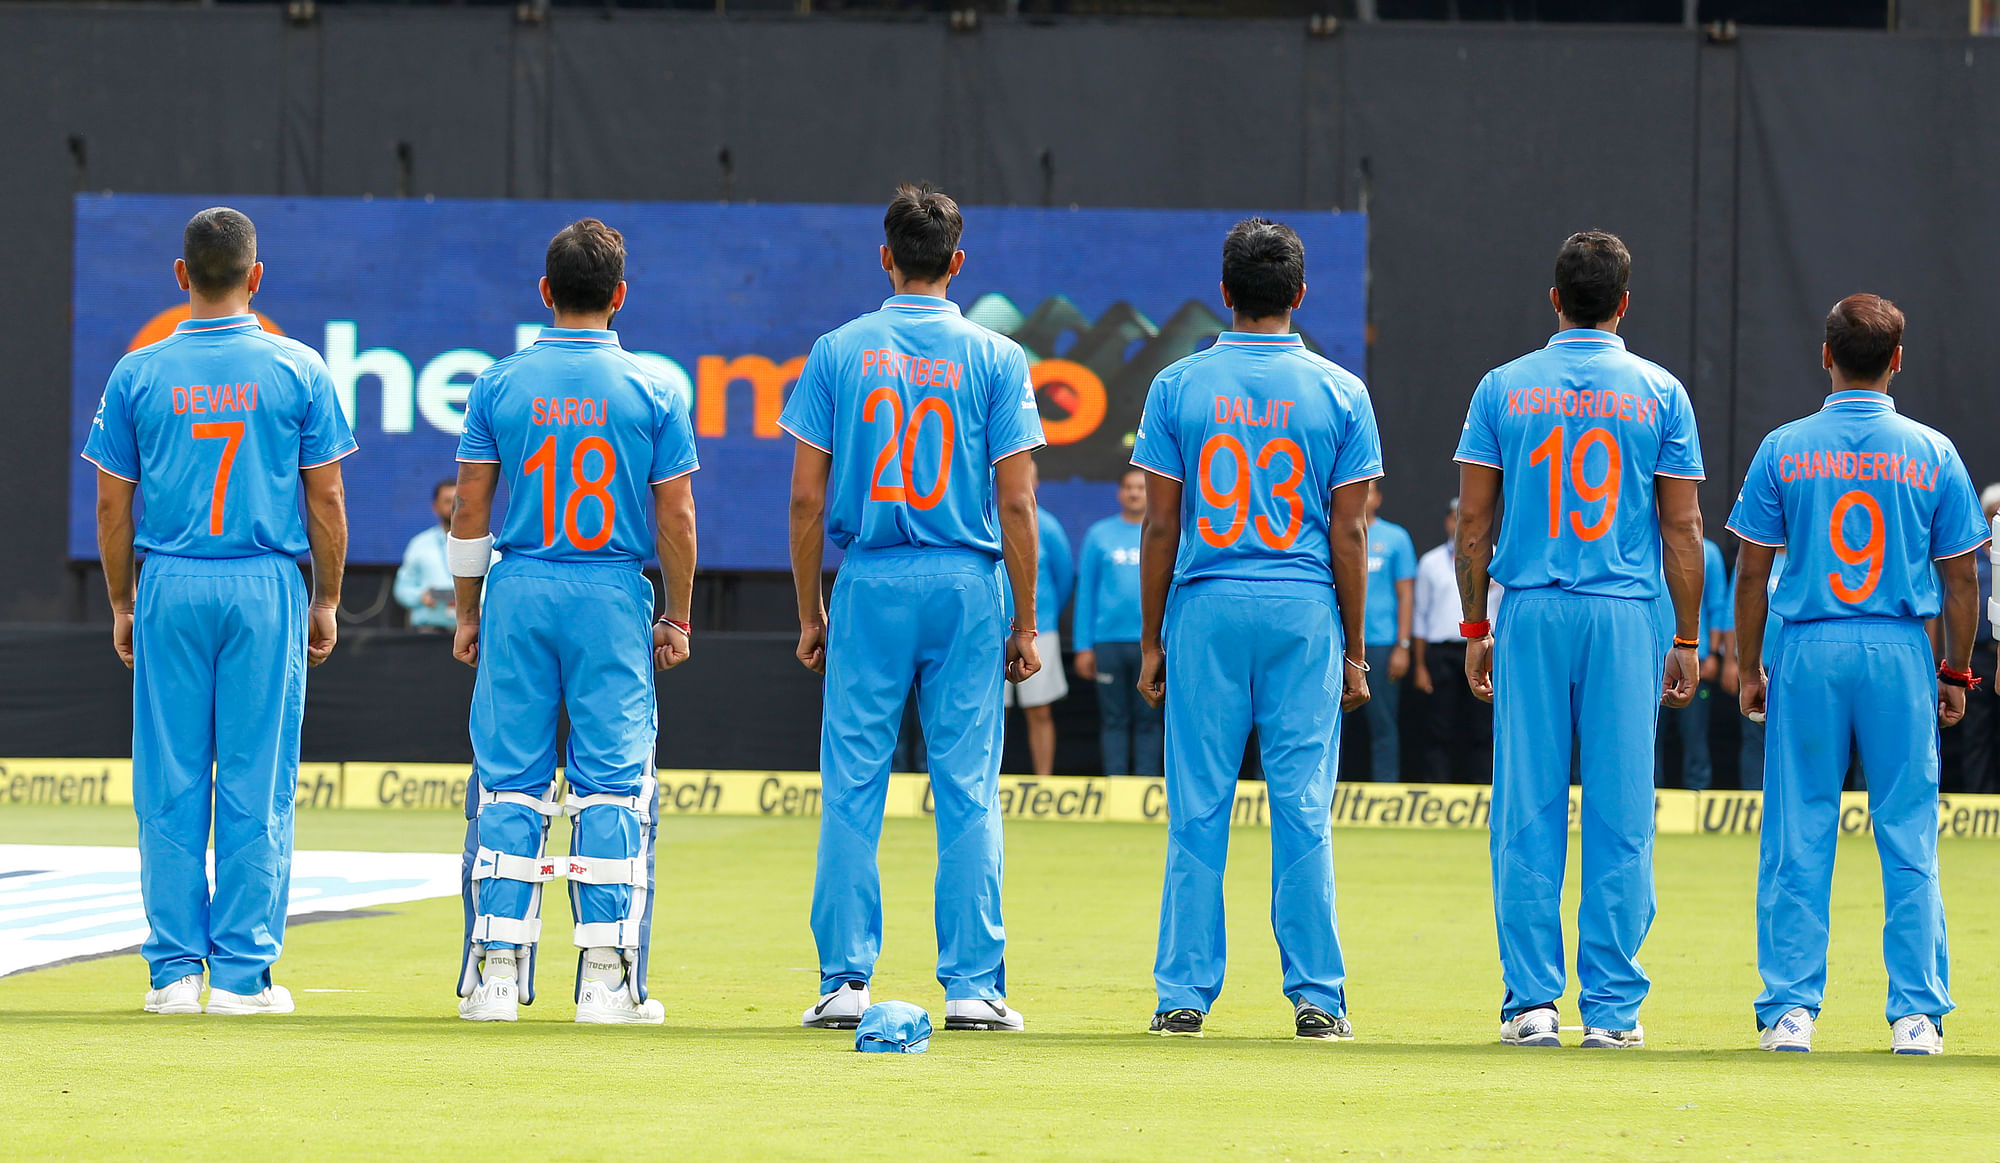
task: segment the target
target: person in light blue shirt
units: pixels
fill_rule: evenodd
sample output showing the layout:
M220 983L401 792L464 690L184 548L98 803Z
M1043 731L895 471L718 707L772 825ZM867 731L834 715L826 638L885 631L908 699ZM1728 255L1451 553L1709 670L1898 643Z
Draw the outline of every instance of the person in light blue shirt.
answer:
M1656 748L1655 786L1674 786L1667 764L1665 733L1670 727L1679 739L1681 750L1680 788L1705 791L1712 785L1713 771L1709 742L1711 691L1721 672L1722 662L1732 651L1733 618L1730 582L1720 549L1712 539L1703 538L1704 575L1697 649L1702 684L1686 708L1662 708L1660 735ZM1663 583L1656 611L1660 623L1662 652L1670 648L1672 629L1672 603Z
M1104 774L1159 777L1163 769L1163 712L1140 699L1137 686L1140 657L1140 538L1146 507L1146 473L1133 466L1122 475L1118 492L1119 514L1096 522L1086 534L1080 551L1074 620L1075 662L1078 677L1096 684L1100 714L1100 739Z
M1413 541L1405 527L1378 517L1382 494L1379 481L1370 484L1368 504L1368 585L1364 621L1364 638L1371 675L1371 698L1357 714L1365 717L1371 743L1366 770L1374 782L1400 781L1400 685L1411 666L1412 625L1417 564Z
M1704 571L1697 486L1703 475L1699 438L1687 392L1668 371L1628 352L1617 331L1627 306L1631 257L1621 240L1603 231L1572 235L1559 250L1549 299L1562 328L1545 347L1488 373L1474 393L1456 456L1462 469L1456 566L1468 644L1466 674L1476 694L1495 703L1495 767L1490 841L1503 982L1501 1041L1522 1046L1560 1045L1556 1003L1567 989L1560 905L1569 833L1572 756L1580 761L1582 876L1577 965L1585 1047L1617 1049L1644 1045L1638 1014L1650 984L1636 957L1655 914L1652 851L1655 813L1652 778L1659 705L1686 706L1698 685L1698 624ZM1664 578L1674 611L1673 648L1662 660L1655 606ZM1495 627L1488 619L1488 574L1508 591Z
M1856 753L1867 776L1873 836L1881 859L1891 1049L1904 1054L1941 1054L1943 1016L1953 1008L1938 863L1939 731L1963 717L1979 611L1975 556L1991 538L1969 475L1949 438L1899 414L1887 390L1901 366L1904 315L1892 302L1862 293L1841 300L1827 316L1822 361L1833 387L1820 411L1771 432L1754 455L1728 524L1741 540L1736 618L1744 658L1763 658L1763 667L1741 674L1739 700L1746 717L1767 717L1767 754L1758 882L1758 964L1764 987L1754 1005L1763 1050L1809 1050L1825 993L1831 881L1840 827L1842 782ZM1766 577L1779 546L1792 558L1768 604L1783 620L1774 643L1764 645ZM1923 623L1941 614L1944 659L1938 662Z
M1233 227L1223 245L1222 297L1235 319L1213 346L1170 365L1155 378L1144 406L1132 462L1149 473L1142 545L1141 693L1151 705L1166 707L1165 773L1169 830L1155 980L1158 1004L1150 1029L1164 1036L1199 1034L1225 979L1223 880L1238 771L1254 726L1272 807L1272 918L1297 1037L1350 1040L1329 833L1342 711L1357 709L1369 696L1361 629L1366 589L1366 485L1382 474L1379 434L1367 390L1359 378L1305 348L1290 319L1306 292L1304 247L1290 227L1252 218Z
M347 534L339 461L357 448L321 357L305 345L264 331L249 306L262 281L255 226L235 209L203 210L187 223L175 278L189 297L190 317L165 338L124 355L110 377L81 455L98 467L98 543L114 619L114 650L134 672L132 765L142 900L150 931L141 949L150 970L147 1012L200 1013L204 969L210 977L209 1013L291 1013L293 998L270 977L285 934L306 669L324 661L334 649ZM314 567L310 607L295 559L310 551ZM214 891L206 866L213 823ZM135 552L145 554L144 575L135 580Z
M1739 752L1739 786L1744 790L1761 790L1764 786L1766 723L1742 717L1739 725L1741 733ZM1720 688L1733 702L1740 693L1741 662L1739 636L1732 631L1729 656L1717 681ZM1767 604L1784 572L1787 556L1782 548L1774 553L1766 586ZM1766 616L1762 641L1767 652L1776 639L1778 627L1783 620L1772 610ZM1739 573L1731 573L1729 592L1732 626L1737 600Z
M1031 761L1035 774L1043 776L1053 774L1057 737L1052 706L1070 693L1062 663L1062 639L1059 631L1060 615L1069 602L1073 581L1073 558L1067 533L1053 513L1037 506L1036 630L1038 647L1049 661L1040 671L1023 682L1005 687L1005 705L1021 707L1027 730ZM1004 613L1010 621L1015 617L1010 588L1003 588ZM1038 489L1039 473L1031 470L1030 481Z
M446 551L451 515L456 499L456 480L445 480L434 485L433 508L439 522L415 535L408 544L394 581L393 595L398 604L404 607L411 627L426 630L450 630L456 626L454 584L448 564Z

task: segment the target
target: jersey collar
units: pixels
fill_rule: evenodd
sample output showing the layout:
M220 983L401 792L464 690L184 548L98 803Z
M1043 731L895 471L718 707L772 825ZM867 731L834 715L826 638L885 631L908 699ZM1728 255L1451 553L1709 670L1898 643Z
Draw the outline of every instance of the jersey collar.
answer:
M1823 403L1822 411L1839 405L1879 411L1896 411L1895 404L1892 397L1886 394L1864 389L1832 392L1828 395Z
M1215 343L1252 348L1280 349L1285 348L1303 348L1303 337L1296 333L1277 334L1224 331L1218 337Z
M1623 339L1614 332L1591 328L1572 328L1560 331L1550 338L1548 346L1579 344L1603 344L1613 346L1623 350L1625 346Z
M946 312L952 314L960 314L960 309L957 304L946 298L936 296L905 294L892 296L883 302L883 309L898 308L909 310Z
M601 343L616 346L620 343L618 335L614 330L562 328L551 326L544 326L536 342L557 341L577 341Z
M259 320L253 312L245 314L199 319L190 319L182 321L175 327L175 334L189 334L215 332L248 326L254 327L259 325Z

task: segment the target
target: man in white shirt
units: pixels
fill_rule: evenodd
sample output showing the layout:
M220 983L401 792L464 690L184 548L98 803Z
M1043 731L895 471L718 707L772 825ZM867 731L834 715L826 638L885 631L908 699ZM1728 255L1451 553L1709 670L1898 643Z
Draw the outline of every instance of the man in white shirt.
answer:
M455 630L454 581L446 561L446 537L456 496L456 481L440 481L434 488L433 509L439 523L415 535L408 544L394 583L394 597L408 612L409 626L424 630Z
M1445 542L1423 554L1418 563L1412 625L1414 686L1425 695L1422 770L1426 782L1487 783L1492 777L1492 706L1473 696L1467 683L1458 681L1464 670L1466 641L1458 632L1461 609L1453 561L1458 501L1454 497L1445 517ZM1489 619L1497 611L1502 587L1489 582Z

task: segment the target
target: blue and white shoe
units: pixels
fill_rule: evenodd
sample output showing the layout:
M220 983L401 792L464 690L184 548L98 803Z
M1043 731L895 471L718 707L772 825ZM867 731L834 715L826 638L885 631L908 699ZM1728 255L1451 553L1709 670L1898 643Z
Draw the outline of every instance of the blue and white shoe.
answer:
M1759 1032L1759 1049L1766 1051L1810 1052L1815 1026L1813 1016L1804 1007L1794 1007L1783 1014L1772 1024Z
M1899 1019L1892 1024L1892 1053L1900 1055L1938 1055L1943 1053L1943 1035L1940 1027L1927 1015L1911 1015Z
M1594 1049L1638 1049L1644 1047L1643 1027L1636 1024L1629 1030L1614 1030L1586 1025L1581 1047Z
M1502 1021L1500 1028L1500 1041L1506 1045L1540 1047L1560 1047L1558 1013L1553 1007L1541 1007L1524 1012L1511 1019Z

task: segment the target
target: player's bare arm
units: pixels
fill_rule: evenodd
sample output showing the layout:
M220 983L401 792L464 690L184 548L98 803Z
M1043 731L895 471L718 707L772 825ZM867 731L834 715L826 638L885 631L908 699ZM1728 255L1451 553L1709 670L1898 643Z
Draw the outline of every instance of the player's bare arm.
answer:
M1949 668L1962 674L1970 671L1972 650L1981 614L1975 555L1985 551L1983 547L1936 563L1945 591L1942 617L1943 659ZM1967 687L1941 681L1938 685L1938 716L1943 727L1955 726L1965 715Z
M499 472L498 464L460 462L450 531L451 537L465 541L478 541L489 537L492 504ZM477 667L480 616L484 576L454 576L456 623L453 656L468 666Z
M1735 638L1739 708L1742 714L1756 722L1763 722L1766 714L1766 675L1761 663L1764 631L1769 603L1768 584L1777 549L1744 540L1739 542L1736 571Z
M339 461L300 471L306 514L306 526L313 566L313 589L309 613L308 666L316 667L326 661L335 647L338 633L337 622L348 542L344 484Z
M1018 684L1039 672L1042 666L1035 640L1036 613L1035 590L1038 569L1039 539L1032 452L1024 451L1000 460L995 467L995 497L1001 527L1003 556L1014 599L1014 624L1010 628L1006 658L1007 678Z
M1147 471L1147 511L1142 525L1141 546L1142 662L1137 686L1142 697L1152 708L1164 706L1165 660L1162 638L1164 610L1171 587L1175 561L1179 553L1182 492L1182 481Z
M97 527L98 546L114 620L113 644L115 652L128 669L134 667L133 628L135 597L134 526L133 505L137 484L100 470L98 474Z
M1342 622L1345 647L1341 704L1343 711L1355 711L1371 699L1368 683L1365 640L1363 626L1367 580L1367 503L1370 481L1359 481L1340 486L1332 491L1328 522L1328 530L1336 601ZM1404 600L1403 588L1412 583L1398 582L1399 636L1408 636L1410 603Z
M1460 463L1460 501L1454 547L1454 567L1464 623L1484 623L1488 621L1489 567L1494 547L1495 519L1502 478L1501 471L1490 466ZM1472 693L1483 701L1491 702L1494 694L1491 670L1493 641L1490 630L1486 635L1467 639L1465 674Z
M792 575L795 583L800 632L796 655L800 662L815 673L824 674L826 662L827 618L823 592L823 559L827 486L832 464L831 454L802 440L796 441L789 519Z
M656 550L662 569L664 608L663 617L655 622L652 630L656 669L665 671L685 662L692 653L688 632L681 628L691 620L692 585L696 564L696 513L690 474L652 485L656 536Z
M1705 572L1702 517L1699 505L1697 481L1660 475L1654 482L1661 534L1662 558L1667 586L1675 612L1675 642L1666 658L1661 701L1668 708L1683 708L1691 702L1701 681L1698 648L1700 606Z

